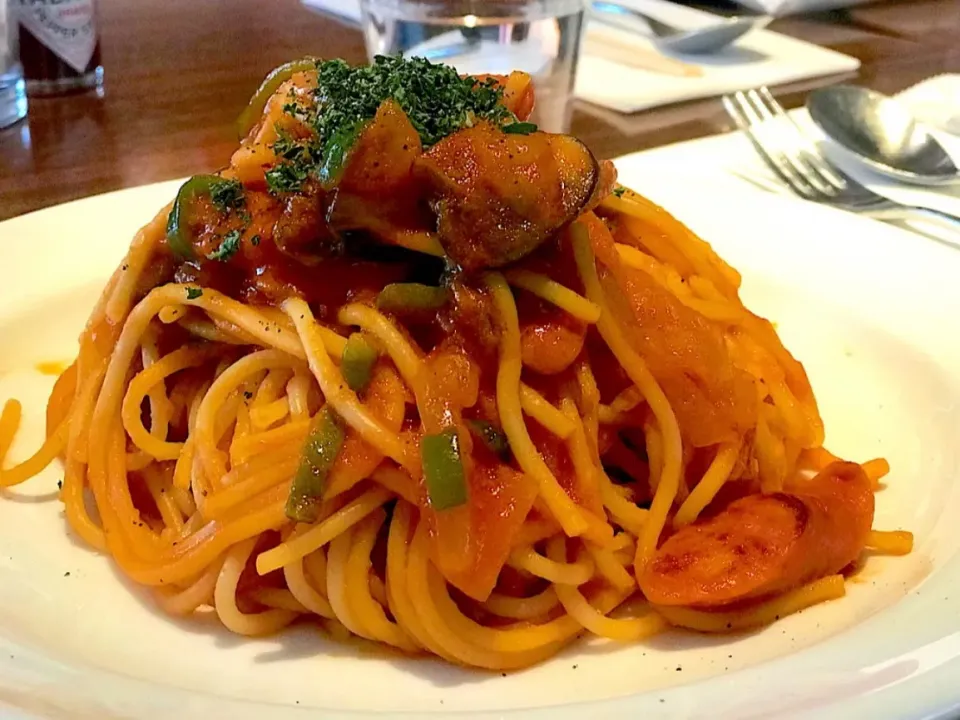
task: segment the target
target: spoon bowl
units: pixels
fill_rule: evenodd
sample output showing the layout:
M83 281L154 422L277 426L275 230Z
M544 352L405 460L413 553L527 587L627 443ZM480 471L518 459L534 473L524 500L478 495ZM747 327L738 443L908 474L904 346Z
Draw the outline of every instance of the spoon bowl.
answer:
M761 27L770 21L766 18L743 18L739 17L727 19L715 25L687 31L679 31L669 35L658 36L654 40L654 44L661 49L676 53L687 54L710 54L718 52L732 44L742 36L751 30Z
M685 29L674 26L627 6L598 0L592 3L595 18L620 26L616 18L632 18L642 20L650 30L651 40L658 49L679 54L710 54L718 52L733 43L749 31L766 26L772 19L768 17L736 17L726 18L705 27Z
M858 87L843 85L814 90L807 98L806 106L812 119L828 137L844 150L876 171L910 183L925 185L940 185L960 180L960 171L950 156L932 134L927 131L901 103L878 92Z

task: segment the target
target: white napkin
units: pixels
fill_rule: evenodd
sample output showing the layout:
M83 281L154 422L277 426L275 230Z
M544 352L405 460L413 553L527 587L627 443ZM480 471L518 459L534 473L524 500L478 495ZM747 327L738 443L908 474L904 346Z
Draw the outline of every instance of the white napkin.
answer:
M734 0L740 4L767 15L780 16L826 10L863 4L874 0Z
M731 132L658 148L621 157L616 162L621 169L636 163L649 172L652 166L662 165L664 169L682 167L696 168L697 175L711 177L718 181L739 182L781 194L793 195L767 167L741 132ZM877 193L900 203L932 208L960 217L960 185L925 187L904 184L876 173L856 161L829 150L829 142L814 124L805 109L801 108L789 113L803 129L805 134L819 144L842 170ZM908 229L916 230L950 244L960 246L960 234L923 220L911 220L903 223ZM960 166L960 137L933 131L955 162Z
M711 56L663 56L653 49L652 43L638 33L624 31L594 19L588 25L575 90L577 97L607 108L627 113L692 99L715 96L731 91L763 85L778 85L816 77L852 72L860 66L857 59L766 30L754 30L724 52ZM661 0L616 0L673 25L693 28L717 22L715 15ZM360 24L359 0L301 0L309 8ZM455 57L443 61L457 65Z
M860 64L857 59L767 30L755 30L721 53L707 57L682 56L683 62L696 66L702 71L701 77L674 77L658 72L630 67L593 54L585 54L581 61L576 87L578 97L621 112L631 112L681 101L713 96L761 85L774 86L815 77L856 71ZM683 27L697 27L717 22L716 16L690 8L656 0L619 0L666 22ZM611 29L596 21L591 21L587 40L596 33L602 33L601 40L617 37L623 41L632 41L637 47L649 51L653 45L642 37Z
M897 99L908 107L917 118L930 125L956 135L960 135L960 74L944 74L927 79L898 94Z

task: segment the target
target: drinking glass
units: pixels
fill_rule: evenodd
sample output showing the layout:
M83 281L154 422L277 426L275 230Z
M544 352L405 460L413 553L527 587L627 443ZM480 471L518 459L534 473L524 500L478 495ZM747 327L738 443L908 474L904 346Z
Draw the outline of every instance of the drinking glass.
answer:
M415 56L454 66L461 74L507 74L514 70L526 71L533 77L536 99L533 120L545 131L564 132L569 128L572 95L587 0L362 0L362 21L368 55L394 55Z
M21 66L19 60L18 37L18 23L11 4L6 0L0 0L0 128L7 127L23 118L27 111L27 102Z

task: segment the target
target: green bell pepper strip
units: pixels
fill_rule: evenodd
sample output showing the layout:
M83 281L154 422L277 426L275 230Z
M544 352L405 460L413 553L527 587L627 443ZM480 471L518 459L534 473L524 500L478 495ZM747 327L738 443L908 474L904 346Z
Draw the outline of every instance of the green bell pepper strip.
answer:
M378 351L361 333L357 332L349 336L343 349L341 361L341 371L349 387L355 392L359 392L366 388L371 378L373 367L378 357Z
M425 482L431 506L439 512L465 504L467 500L467 492L464 467L461 459L459 439L456 428L451 427L437 434L424 435L421 440L421 459Z
M445 288L425 285L417 283L396 283L386 285L377 296L376 305L378 309L398 313L422 310L435 310L443 306L449 298L449 291Z
M285 507L286 516L295 521L305 523L315 522L318 516L327 477L344 442L345 434L341 419L330 406L324 406L318 413L311 425L311 429L302 451L299 467L294 477Z
M303 58L280 65L269 73L263 81L237 120L237 127L240 139L243 139L256 124L263 111L268 100L284 82L297 73L316 69L317 61L312 58Z
M361 133L368 125L370 121L351 123L337 130L326 143L322 152L318 176L323 189L329 191L336 187L345 169L352 150L356 145Z
M167 241L172 251L178 256L184 259L192 259L194 255L192 238L187 227L187 218L185 214L197 198L203 195L209 196L212 188L224 180L216 175L197 175L186 181L180 188L168 217L166 232Z

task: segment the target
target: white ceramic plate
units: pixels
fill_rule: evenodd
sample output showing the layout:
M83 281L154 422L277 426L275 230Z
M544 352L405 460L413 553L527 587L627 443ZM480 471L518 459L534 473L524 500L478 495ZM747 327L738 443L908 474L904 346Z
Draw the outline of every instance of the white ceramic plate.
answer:
M715 638L673 632L639 644L580 643L547 664L507 676L458 669L428 659L403 659L331 643L306 625L262 641L234 637L212 622L172 620L157 612L145 594L121 578L107 559L89 551L67 534L59 503L54 498L60 471L55 467L0 499L0 707L8 706L12 717L196 719L298 718L320 709L343 717L369 712L474 713L476 717L502 717L514 710L545 718L656 717L932 717L960 706L960 595L958 445L960 382L960 254L914 235L849 215L735 188L666 178L659 172L632 172L622 179L667 206L717 247L744 275L743 297L754 309L775 319L786 344L806 365L826 419L829 448L852 459L886 456L894 469L878 501L876 527L914 530L917 550L905 558L872 558L842 600L818 606L752 634ZM0 291L0 400L15 395L24 401L26 424L11 453L19 460L40 443L45 399L53 380L35 370L36 362L71 359L85 316L137 228L174 195L174 182L82 200L0 224L5 271Z

